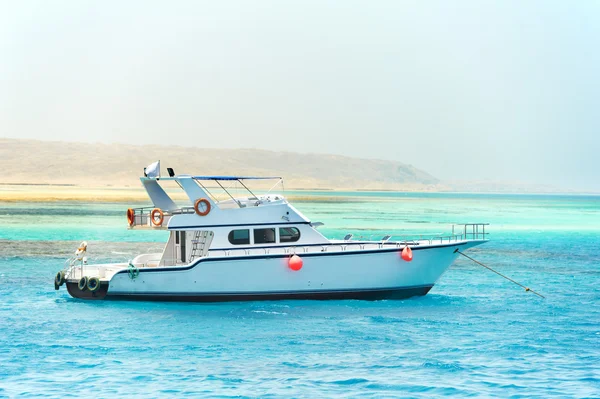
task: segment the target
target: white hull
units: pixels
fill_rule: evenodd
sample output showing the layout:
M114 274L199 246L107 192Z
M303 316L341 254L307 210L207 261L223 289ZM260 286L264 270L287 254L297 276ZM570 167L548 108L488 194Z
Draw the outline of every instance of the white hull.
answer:
M317 252L301 254L304 266L298 271L293 271L288 266L289 255L282 254L211 257L203 257L191 265L182 267L150 268L139 269L139 275L133 279L125 268L117 272L106 282L106 291L98 294L98 299L185 300L212 301L299 298L325 299L330 298L361 298L368 299L401 298L426 294L457 257L456 249L465 250L486 240L470 240L434 246L413 247L414 258L410 263L402 260L398 249L391 248L338 252ZM68 283L70 293L76 297L78 273L75 269ZM87 266L86 275L95 274L91 267L101 274L101 269L115 267L110 265ZM82 291L82 297L90 298L89 292Z

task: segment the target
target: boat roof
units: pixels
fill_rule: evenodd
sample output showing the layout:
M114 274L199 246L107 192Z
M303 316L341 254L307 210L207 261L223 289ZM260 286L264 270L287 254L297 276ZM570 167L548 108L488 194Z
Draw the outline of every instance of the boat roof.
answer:
M200 180L265 180L282 179L282 177L270 177L248 176L192 176L193 179Z
M140 179L147 180L175 180L183 178L189 178L197 180L218 180L223 181L246 180L267 180L284 179L281 177L270 177L248 176L199 176L183 175L179 175L174 177L143 177Z

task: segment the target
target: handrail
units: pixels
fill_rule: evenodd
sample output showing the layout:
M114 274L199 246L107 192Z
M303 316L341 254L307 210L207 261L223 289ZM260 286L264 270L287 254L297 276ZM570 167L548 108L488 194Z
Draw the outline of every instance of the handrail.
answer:
M131 208L133 211L133 222L130 226L130 228L139 227L150 227L160 229L166 228L168 222L171 217L175 215L187 214L191 214L195 213L194 207L190 206L186 206L171 210L161 210L163 214L164 219L162 225L160 226L153 225L151 222L151 212L156 208L152 206L144 206L146 207Z
M485 232L485 227L490 225L488 223L468 223L464 224L457 224L452 226L452 230L453 236L455 233L455 227L462 227L462 229L465 239L485 239L490 234Z
M392 236L389 241L382 242L381 240L359 241L348 240L341 242L336 241L323 244L303 244L269 247L283 250L284 254L291 254L315 252L342 252L360 250L372 250L390 248L395 248L400 249L409 246L429 245L459 242L473 240L485 240L490 234L484 230L489 223L469 223L467 224L456 224L452 226L452 233L449 235L437 235L425 238L422 234L419 239L412 239L400 238L400 240L392 241ZM266 255L272 252L260 247L258 248L247 248L247 254L251 254L251 249L264 249ZM226 255L230 252L225 249Z

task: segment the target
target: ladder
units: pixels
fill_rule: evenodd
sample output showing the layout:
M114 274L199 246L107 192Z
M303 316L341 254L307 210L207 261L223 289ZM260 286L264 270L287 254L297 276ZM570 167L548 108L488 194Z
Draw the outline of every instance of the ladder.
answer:
M211 231L201 231L199 230L194 232L194 235L191 242L192 244L192 248L189 260L190 264L194 259L204 256L208 249L212 240L214 233Z

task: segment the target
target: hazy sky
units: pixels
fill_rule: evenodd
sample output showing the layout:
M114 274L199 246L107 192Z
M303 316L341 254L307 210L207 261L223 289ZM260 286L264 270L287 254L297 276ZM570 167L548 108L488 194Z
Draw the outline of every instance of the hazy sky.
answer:
M0 137L4 137L262 149L327 153L394 160L409 163L443 179L494 180L549 184L564 188L600 190L600 1L314 1L21 1L0 0Z

